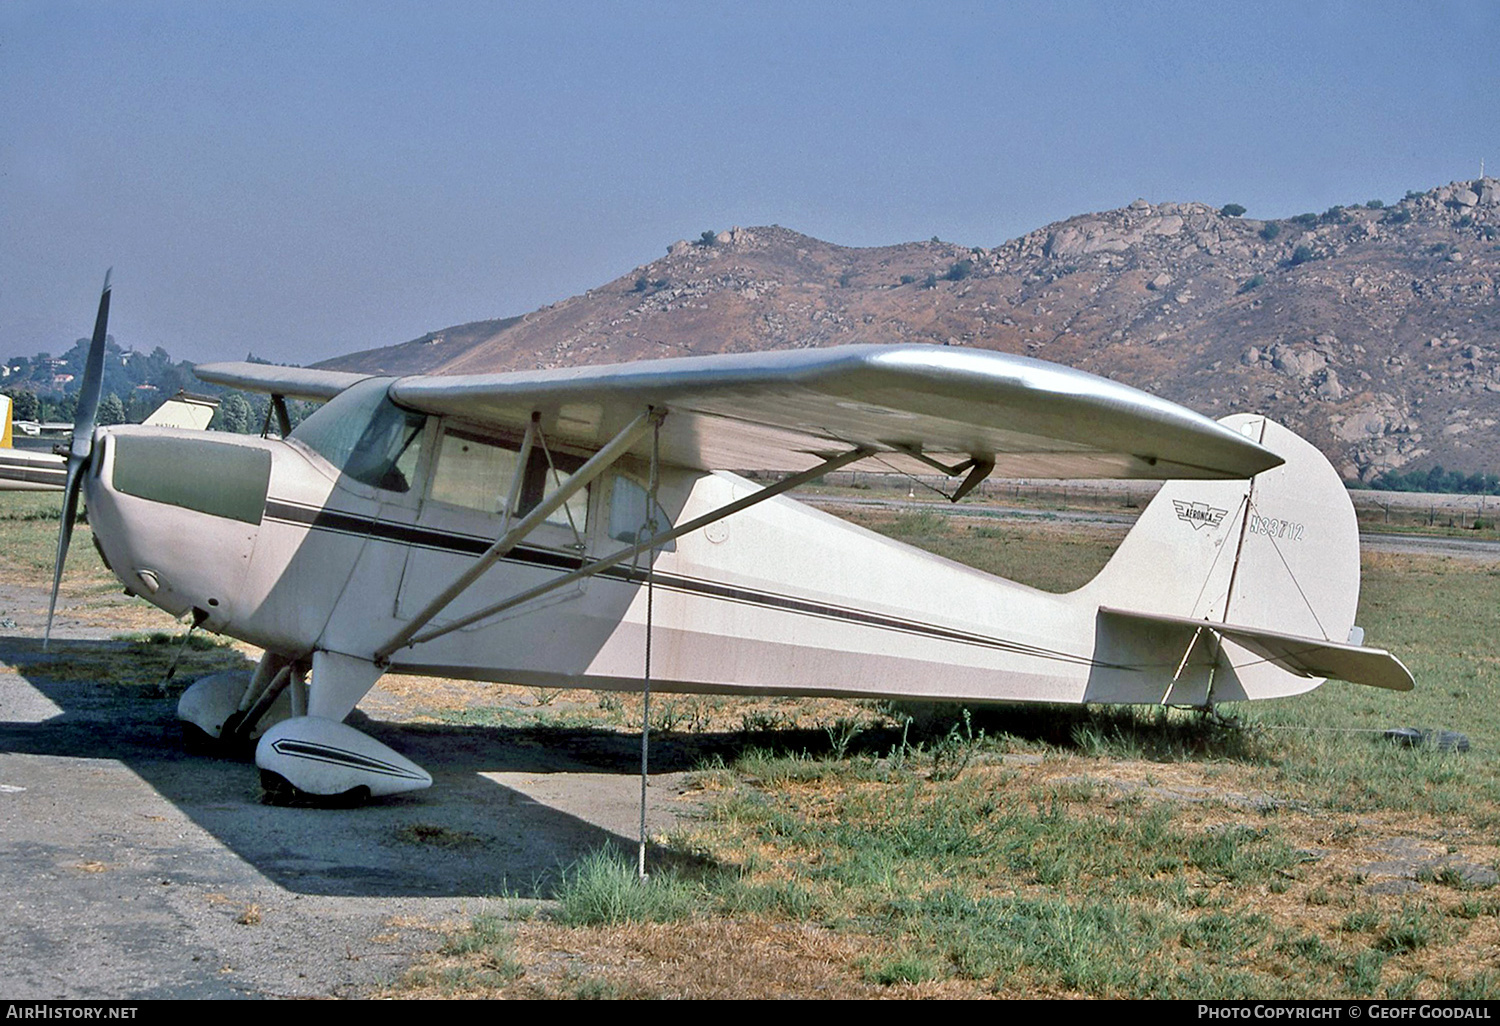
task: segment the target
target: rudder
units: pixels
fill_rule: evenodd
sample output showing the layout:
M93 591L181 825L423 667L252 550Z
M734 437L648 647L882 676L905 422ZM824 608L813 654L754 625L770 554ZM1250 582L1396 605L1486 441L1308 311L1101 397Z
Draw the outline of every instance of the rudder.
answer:
M1354 511L1343 482L1320 451L1290 430L1262 416L1236 415L1221 421L1282 456L1287 462L1248 481L1169 481L1163 486L1103 571L1082 591L1099 607L1236 625L1339 644L1351 642L1360 580L1358 529ZM1231 640L1216 635L1184 650L1166 700L1196 703L1293 695L1314 688L1323 680L1294 673ZM1180 637L1163 629L1160 649L1169 650ZM1113 643L1138 650L1142 640L1121 638ZM1101 644L1111 643L1102 627Z

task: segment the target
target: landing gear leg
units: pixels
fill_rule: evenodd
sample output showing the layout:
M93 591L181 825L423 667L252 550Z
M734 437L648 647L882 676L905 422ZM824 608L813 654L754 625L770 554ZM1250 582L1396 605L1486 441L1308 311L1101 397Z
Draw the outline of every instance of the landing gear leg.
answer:
M267 652L252 673L229 671L202 678L191 685L179 699L177 713L182 722L185 742L190 750L223 752L237 749L252 741L268 726L293 714L297 690L305 676L305 667L278 653ZM293 698L282 697L289 689Z

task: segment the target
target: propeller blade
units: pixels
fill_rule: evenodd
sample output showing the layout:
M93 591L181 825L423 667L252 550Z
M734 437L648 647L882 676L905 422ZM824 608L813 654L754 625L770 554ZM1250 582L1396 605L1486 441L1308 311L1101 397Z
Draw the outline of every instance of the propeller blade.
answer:
M61 579L73 529L85 464L70 457L67 469L63 507L54 572L54 576L44 637L43 652L47 650L49 644Z
M92 338L79 391L70 449L68 454L63 507L48 615L44 638L44 651L49 644L61 579L71 539L83 478L92 454L94 433L102 388L102 374L111 290L112 269L106 273Z
M102 389L102 376L110 301L112 268L107 273L102 291L93 334L78 395L70 454L70 458L87 459L92 449L93 436Z

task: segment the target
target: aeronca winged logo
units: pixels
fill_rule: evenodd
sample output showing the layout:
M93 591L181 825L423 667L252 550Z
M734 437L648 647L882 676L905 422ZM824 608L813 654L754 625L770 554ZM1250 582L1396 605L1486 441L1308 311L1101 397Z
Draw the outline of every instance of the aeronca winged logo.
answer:
M1178 518L1191 524L1196 531L1205 526L1217 528L1228 510L1214 508L1203 502L1189 502L1173 499L1173 504L1176 510Z

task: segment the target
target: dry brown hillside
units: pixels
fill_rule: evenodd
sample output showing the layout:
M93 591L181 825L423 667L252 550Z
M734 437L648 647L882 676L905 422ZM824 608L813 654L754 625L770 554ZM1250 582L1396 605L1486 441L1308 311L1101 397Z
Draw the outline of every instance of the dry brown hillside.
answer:
M1352 206L1270 222L1237 217L1200 203L1132 204L1050 225L989 249L936 241L857 249L837 246L779 227L739 228L670 246L665 256L588 292L509 321L462 325L404 344L329 361L324 366L392 373L468 373L636 360L680 355L844 344L914 342L975 346L1045 358L1115 378L1216 416L1247 410L1266 412L1310 436L1350 478L1438 463L1468 472L1500 470L1500 180L1488 178L1415 194L1390 207Z

